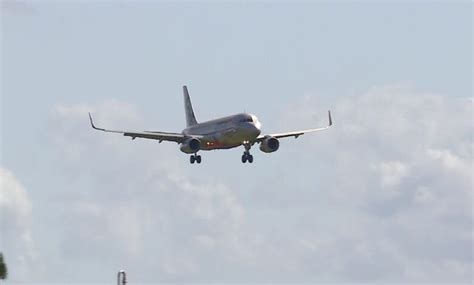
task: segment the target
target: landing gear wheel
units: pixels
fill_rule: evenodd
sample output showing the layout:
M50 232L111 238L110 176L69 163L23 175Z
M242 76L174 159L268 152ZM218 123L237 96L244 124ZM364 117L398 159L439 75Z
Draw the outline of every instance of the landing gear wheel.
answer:
M193 164L196 162L198 164L200 164L202 160L201 156L196 154L195 155L191 155L190 158L190 163Z
M244 153L242 156L242 163L247 163L245 162L253 163L253 157L252 155L248 153Z
M249 154L247 158L247 159L249 163L253 163L253 156Z
M246 163L248 161L249 163L253 163L253 157L250 153L251 145L252 144L247 141L248 142L244 142L243 145L245 148L245 150L242 156L242 163Z

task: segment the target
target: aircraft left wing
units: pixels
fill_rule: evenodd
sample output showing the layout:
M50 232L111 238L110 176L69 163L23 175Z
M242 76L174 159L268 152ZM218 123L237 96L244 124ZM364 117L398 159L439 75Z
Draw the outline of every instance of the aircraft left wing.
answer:
M298 131L294 131L282 133L271 134L265 135L261 135L257 137L256 142L260 142L259 143L267 137L273 137L278 139L280 138L293 137L297 138L302 135L308 133L323 131L328 129L332 127L332 125L333 125L330 111L328 111L328 125L325 127L313 129L302 130Z
M91 114L89 112L89 117L91 125L93 129L106 132L124 134L122 135L130 137L133 139L137 138L141 138L157 140L161 143L163 141L170 141L180 143L184 142L188 137L180 133L157 132L153 131L146 131L138 132L132 131L110 130L102 128L96 127L94 124Z

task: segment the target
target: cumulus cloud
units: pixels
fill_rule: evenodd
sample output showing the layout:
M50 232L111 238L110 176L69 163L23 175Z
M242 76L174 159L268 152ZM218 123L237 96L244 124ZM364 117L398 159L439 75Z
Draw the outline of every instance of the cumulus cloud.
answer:
M13 174L13 173L4 168L0 168L0 215L1 219L0 244L0 249L4 254L7 265L10 269L9 276L10 279L18 281L24 280L32 268L32 263L35 257L35 252L31 229L32 204L27 192Z
M375 170L380 172L382 186L385 186L389 187L398 185L401 181L406 175L408 171L407 170L407 166L401 162L397 161L385 161L387 162L382 162L378 165L374 166Z
M332 267L334 275L350 280L419 281L472 281L473 258L472 253L473 143L472 100L465 98L453 98L417 92L404 88L382 87L373 89L362 95L335 99L324 104L333 104L334 129L323 135L307 137L299 145L299 149L312 149L304 154L305 159L329 163L323 167L314 166L319 173L320 198L345 208L342 212L351 211L349 222L343 217L331 217L332 222L347 228L347 233L339 233L329 228L331 240L326 248L333 260L339 260L338 267ZM287 115L285 122L314 123L314 110L322 110L321 102L317 101L318 96L308 96ZM343 243L351 247L340 251L337 246ZM298 153L290 152L298 160L304 159ZM303 169L301 176L312 175ZM308 187L303 192L315 190Z
M180 165L171 158L170 153L177 151L175 144L163 144L159 146L156 141L137 140L132 143L123 136L92 131L88 123L87 111L94 112L96 124L138 129L142 119L131 105L113 100L97 105L57 105L52 113L51 126L56 131L52 132L51 141L57 151L57 157L52 158L67 188L51 190L50 194L56 201L51 202L58 206L59 217L56 222L60 230L58 244L60 253L54 257L59 262L71 264L58 275L54 269L46 273L45 282L54 274L57 281L106 281L108 276L103 274L104 270L111 273L125 266L131 275L140 276L139 281L156 281L156 276L165 281L194 280L214 280L211 274L217 267L229 265L239 258L239 237L245 213L243 208L233 195L230 187L212 179L194 179L184 175Z
M472 100L446 97L398 88L375 88L362 95L317 101L321 96L307 95L282 118L281 130L315 125L314 114L324 113L323 107L332 106L335 127L328 132L282 141L280 152L271 157L262 157L248 174L230 165L219 171L206 164L194 174L176 158L177 145L141 140L130 141L119 135L92 132L87 124L87 110L95 111L97 124L140 129L143 119L132 105L123 102L111 101L93 105L59 105L52 111L50 139L56 154L51 160L61 187L52 187L47 194L58 215L50 229L57 238L52 246L59 249L48 260L59 268L49 266L43 277L45 281L107 281L110 277L103 272L114 272L124 266L137 281L222 282L269 282L368 281L397 282L472 281L472 174L473 167ZM315 118L326 124L326 117Z

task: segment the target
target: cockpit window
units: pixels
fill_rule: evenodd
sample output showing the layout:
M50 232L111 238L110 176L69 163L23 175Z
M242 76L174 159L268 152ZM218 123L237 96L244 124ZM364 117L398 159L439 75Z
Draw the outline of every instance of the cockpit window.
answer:
M241 119L240 122L244 123L245 122L253 122L252 118L243 118L245 119Z

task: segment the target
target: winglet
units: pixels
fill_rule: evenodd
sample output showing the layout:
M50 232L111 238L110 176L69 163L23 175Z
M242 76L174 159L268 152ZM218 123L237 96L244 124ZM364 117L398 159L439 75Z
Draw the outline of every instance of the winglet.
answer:
M333 123L332 122L331 113L328 109L328 113L329 125L327 126L332 126Z
M90 111L88 114L89 116L91 127L95 129L95 128L92 117Z
M89 115L90 123L92 128L98 130L105 131L105 129L99 128L94 125L92 117L90 112L88 113Z

